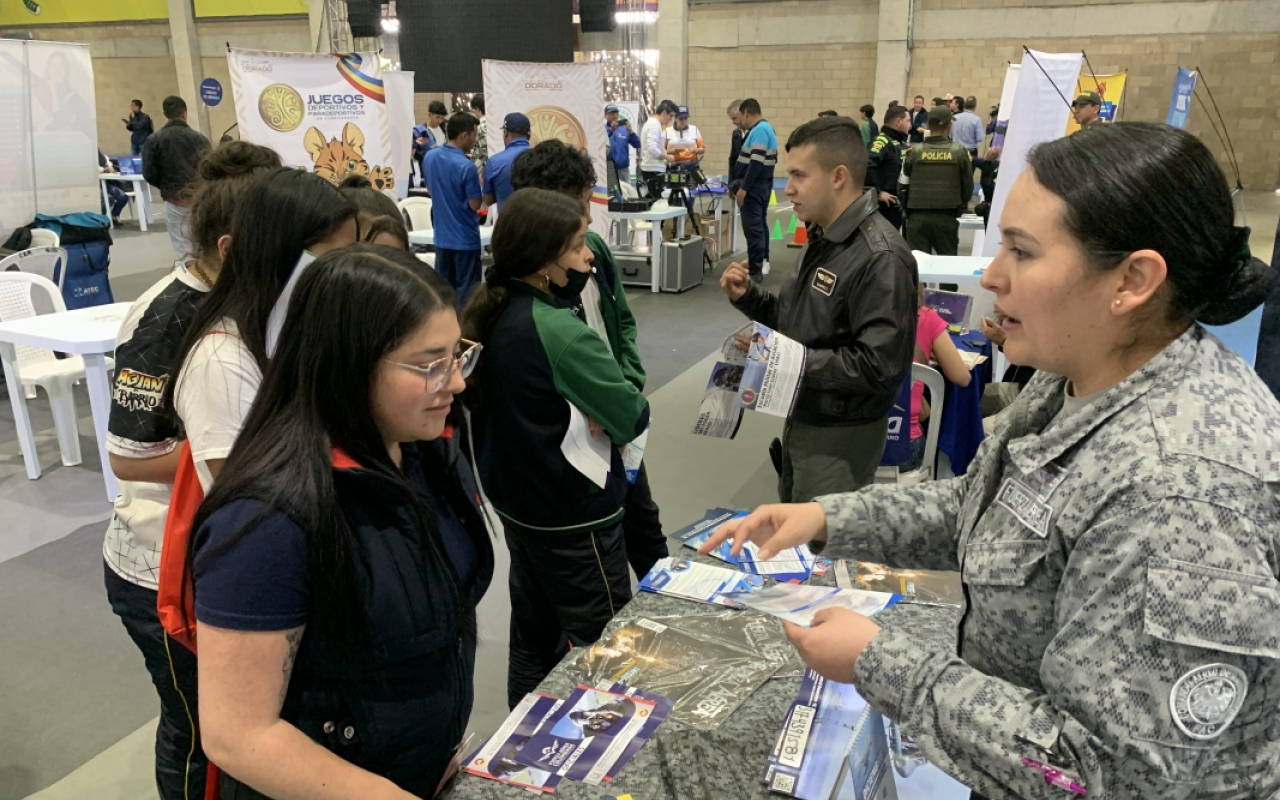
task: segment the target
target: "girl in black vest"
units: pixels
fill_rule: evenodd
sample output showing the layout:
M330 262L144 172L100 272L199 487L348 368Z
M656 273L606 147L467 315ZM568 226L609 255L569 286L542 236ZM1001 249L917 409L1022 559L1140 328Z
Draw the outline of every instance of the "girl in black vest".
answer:
M391 248L363 245L331 252L306 269L293 296L278 347L236 446L195 518L191 552L200 652L200 718L205 750L223 770L222 799L431 798L445 777L470 712L476 636L475 609L493 574L493 552L479 511L471 470L457 449L433 441L452 435L449 414L480 349L462 340L450 290L430 270L405 267Z

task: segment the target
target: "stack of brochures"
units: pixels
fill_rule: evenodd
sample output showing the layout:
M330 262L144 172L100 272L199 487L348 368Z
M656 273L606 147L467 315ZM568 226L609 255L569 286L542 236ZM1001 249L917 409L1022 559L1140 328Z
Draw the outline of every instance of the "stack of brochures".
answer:
M612 780L654 733L672 709L671 700L617 683L600 688L579 685L565 701L543 694L529 694L517 705L497 732L471 756L464 768L466 773L539 792L552 793L563 778L595 785Z
M807 580L813 573L815 558L807 544L786 549L767 561L760 560L757 546L748 541L737 556L731 554L732 542L724 542L709 554L746 572L776 579L783 582ZM702 519L673 533L671 537L686 546L696 550L713 535L720 526L731 520L747 516L751 512L724 508L707 509Z
M829 681L809 670L784 721L783 728L766 764L763 780L770 791L806 800L969 800L970 790L926 761L913 741L866 703L853 686Z

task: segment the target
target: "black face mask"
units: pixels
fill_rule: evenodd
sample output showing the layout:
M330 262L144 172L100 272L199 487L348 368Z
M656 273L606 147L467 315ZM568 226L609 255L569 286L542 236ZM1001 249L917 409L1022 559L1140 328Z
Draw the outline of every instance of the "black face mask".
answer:
M581 272L566 268L566 285L558 285L553 282L549 282L548 291L555 297L566 300L574 300L579 296L590 278L591 272Z

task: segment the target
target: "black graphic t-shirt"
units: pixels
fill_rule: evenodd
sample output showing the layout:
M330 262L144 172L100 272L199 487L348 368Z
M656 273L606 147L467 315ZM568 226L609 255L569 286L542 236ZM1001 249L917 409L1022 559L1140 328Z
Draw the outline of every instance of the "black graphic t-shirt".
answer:
M128 458L145 459L166 455L179 445L177 423L165 413L161 403L173 362L197 305L209 289L180 263L171 273L151 287L133 304L118 333L115 357L116 367L108 429L107 449L110 453ZM122 577L146 588L156 588L164 526L172 485L120 481L120 492L104 543L104 559Z

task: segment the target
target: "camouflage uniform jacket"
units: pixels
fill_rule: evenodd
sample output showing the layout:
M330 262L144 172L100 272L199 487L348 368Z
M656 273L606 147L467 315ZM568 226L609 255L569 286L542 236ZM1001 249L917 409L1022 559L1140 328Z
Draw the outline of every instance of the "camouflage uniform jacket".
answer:
M961 571L968 601L960 632L959 658L947 646L900 631L881 631L861 654L852 680L871 704L903 725L933 762L987 797L1071 800L1073 791L1046 782L1046 767L1056 767L1087 789L1089 799L1273 798L1280 789L1280 504L1280 405L1244 361L1195 325L1135 373L1072 416L1049 424L1062 407L1065 379L1040 372L1002 416L965 477L908 487L876 486L857 493L818 498L827 513L830 552L899 566Z

